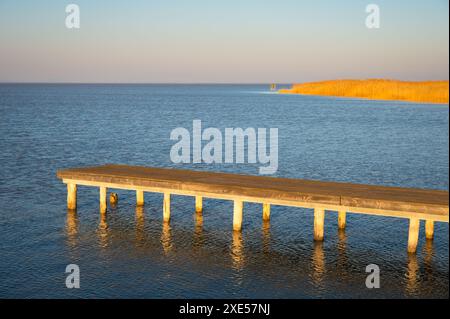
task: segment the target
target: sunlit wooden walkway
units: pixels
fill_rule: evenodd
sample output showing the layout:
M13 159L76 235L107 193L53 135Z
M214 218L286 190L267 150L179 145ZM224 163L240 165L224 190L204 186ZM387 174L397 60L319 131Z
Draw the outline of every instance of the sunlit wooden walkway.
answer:
M243 215L243 202L263 203L262 215L265 220L270 219L270 205L293 206L314 209L314 240L321 241L324 237L324 225L325 211L338 211L338 228L345 228L347 212L405 218L410 220L408 246L408 252L412 253L416 251L419 236L420 220L425 220L426 239L433 239L434 222L449 222L449 191L414 189L304 180L195 171L118 165L105 165L103 166L58 170L57 175L67 186L67 201L68 209L76 209L77 185L99 187L100 193L100 211L105 213L107 205L106 199L107 189L123 189L136 191L137 205L144 205L144 192L156 192L164 194L163 207L163 221L170 222L170 195L196 196L196 213L202 214L202 197L229 200L234 200L233 227L235 231L241 231Z

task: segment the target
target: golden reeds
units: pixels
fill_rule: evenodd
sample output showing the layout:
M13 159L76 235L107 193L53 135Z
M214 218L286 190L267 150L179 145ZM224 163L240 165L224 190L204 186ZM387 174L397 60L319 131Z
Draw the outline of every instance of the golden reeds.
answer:
M342 97L363 98L377 100L391 100L449 104L449 81L434 81L412 82L392 80L376 79L369 79L367 80L339 80L294 84L291 89L285 89L279 90L280 93L331 96Z

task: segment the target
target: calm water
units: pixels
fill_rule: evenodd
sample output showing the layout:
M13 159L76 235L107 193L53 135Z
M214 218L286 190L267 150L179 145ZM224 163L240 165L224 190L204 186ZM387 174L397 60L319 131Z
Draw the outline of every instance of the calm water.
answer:
M434 244L426 243L421 235L417 257L408 257L406 250L408 224L406 220L350 214L346 233L337 232L337 213L331 212L326 216L325 243L316 246L312 239L312 212L308 209L273 207L270 225L262 223L260 205L245 204L243 235L232 234L232 202L205 199L203 221L195 221L193 198L173 197L171 227L162 227L162 195L148 193L144 210L135 210L135 193L120 191L118 208L108 210L107 219L101 219L98 210L98 189L79 187L78 214L66 213L66 188L54 175L59 168L112 163L173 167L168 154L174 142L169 139L170 131L179 126L191 129L193 119L201 119L205 127L279 127L279 165L278 176L448 190L449 142L449 110L447 105L429 105L266 94L267 86L109 85L0 85L0 297L103 297L172 298L186 297L263 298L316 298L320 297L373 298L448 297L449 271L448 224L437 223ZM184 168L257 174L256 165L200 165L182 166ZM365 287L365 267L373 262L381 268L381 289L371 291ZM65 266L71 263L79 264L81 271L81 290L65 288Z

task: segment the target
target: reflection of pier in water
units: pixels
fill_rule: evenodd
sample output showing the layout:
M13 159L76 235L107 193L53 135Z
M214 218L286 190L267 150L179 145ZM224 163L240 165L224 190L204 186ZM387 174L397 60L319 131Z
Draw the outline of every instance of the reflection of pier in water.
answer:
M171 252L173 247L172 240L171 232L171 228L169 224L167 223L163 223L162 227L161 238L161 243L165 254L167 254Z
M97 231L99 246L103 249L108 247L108 236L109 228L107 220L107 212L100 212L100 216L99 223Z
M196 213L194 216L195 227L194 230L192 246L194 250L199 250L204 245L203 226L203 215L201 214Z
M76 247L77 243L78 225L79 224L77 212L74 210L69 210L67 211L66 220L66 229L67 241L68 245L72 248Z
M268 220L263 220L262 225L262 242L263 252L266 253L270 253L270 243L271 239L270 226L270 221Z
M143 206L136 206L135 211L135 215L136 235L136 243L138 244L144 240L145 238L145 211Z
M420 272L418 264L417 257L410 254L407 258L407 263L406 284L406 294L410 296L412 296L417 295L417 294L419 290L419 272Z
M313 271L311 275L314 283L317 287L318 288L323 289L323 283L326 270L325 265L325 258L323 246L323 242L315 242L314 247L312 259L312 267Z
M69 250L76 248L81 237L86 245L94 233L98 246L104 251L112 252L128 243L134 244L134 249L127 250L126 254L144 256L162 264L166 263L169 256L171 264L183 268L188 263L193 267L203 268L207 265L214 264L225 269L231 269L236 273L233 277L236 284L242 285L247 273L258 273L258 276L277 277L293 286L310 284L318 294L323 293L327 282L338 281L360 286L366 278L365 265L360 260L366 260L365 253L347 251L347 238L344 231L340 230L335 245L326 249L323 242L314 242L313 251L309 249L300 250L279 246L271 234L270 221L262 222L258 235L253 237L234 231L224 233L219 230L204 230L203 225L203 215L194 213L192 225L188 226L178 225L174 228L154 217L154 213L146 213L144 207L135 207L134 217L135 223L130 222L129 210L123 211L115 209L110 213L101 213L97 228L89 230L92 234L79 234L79 221L76 212L68 212L66 224L67 243ZM421 273L417 257L405 255L406 272L404 274L403 291L405 295L416 295L420 286L420 276L440 271L432 265L433 245L432 241L428 241L423 248L424 273ZM384 273L391 271L398 274L400 270L391 265L389 270L380 265ZM382 282L385 293L390 283L384 276ZM361 269L360 273L355 273L356 269ZM374 255L375 260L380 258Z
M433 277L434 270L433 263L433 257L434 253L433 240L427 239L423 247L422 251L423 259L423 263L420 264L417 256L413 255L407 255L407 264L405 277L406 281L405 294L409 296L419 296L420 292L422 288L420 284L423 280L425 282ZM422 265L424 269L420 270L420 265Z
M244 268L245 260L243 246L242 232L233 231L232 236L231 252L232 262L232 266L234 270L240 271Z

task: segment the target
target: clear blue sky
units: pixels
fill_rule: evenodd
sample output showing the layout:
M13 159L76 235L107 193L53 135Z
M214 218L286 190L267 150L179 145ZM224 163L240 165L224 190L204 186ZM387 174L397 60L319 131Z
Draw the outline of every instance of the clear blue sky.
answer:
M414 80L429 79L448 79L449 40L448 25L448 0L397 0L393 1L331 0L142 0L114 1L73 0L67 1L43 0L0 0L0 82L227 82L244 83L273 82L286 83L343 78L390 78ZM79 4L81 12L81 28L68 30L65 26L65 6L70 3ZM381 10L381 29L366 29L366 15L365 8L368 3L377 3Z

